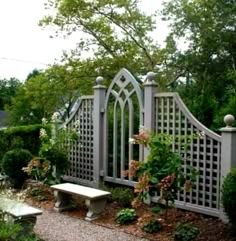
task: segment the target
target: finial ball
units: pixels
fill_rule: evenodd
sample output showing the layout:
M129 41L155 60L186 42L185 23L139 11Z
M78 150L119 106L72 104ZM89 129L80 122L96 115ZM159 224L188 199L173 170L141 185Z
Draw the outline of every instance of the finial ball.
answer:
M234 116L230 114L229 114L224 117L224 121L227 127L232 127L233 124L235 120Z
M104 78L102 76L98 76L96 79L96 84L99 85L103 82Z
M147 81L153 81L155 78L157 74L154 72L148 72L146 77Z

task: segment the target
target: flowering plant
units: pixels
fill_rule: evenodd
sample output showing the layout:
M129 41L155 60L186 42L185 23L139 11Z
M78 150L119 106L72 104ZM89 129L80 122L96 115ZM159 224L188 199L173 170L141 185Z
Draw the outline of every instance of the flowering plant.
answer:
M36 180L46 182L57 182L60 177L69 166L69 162L67 154L70 147L79 137L79 123L75 123L75 128L72 130L68 130L64 125L62 129L57 126L60 124L59 115L58 113L54 113L52 117L50 122L44 118L42 120L42 124L46 127L40 129L40 133L39 136L40 140L39 157L34 158L27 167L23 168L23 170Z
M135 192L138 196L132 201L132 206L135 207L139 206L143 200L144 200L154 192L157 192L159 196L159 203L164 204L167 208L170 203L173 203L176 198L177 191L182 187L184 187L186 191L190 191L192 186L192 182L195 178L197 174L196 170L191 167L187 167L188 171L186 174L182 170L182 158L179 154L172 151L172 144L174 140L172 136L163 133L161 134L153 134L143 129L141 129L138 135L134 135L130 140L131 143L138 144L142 144L149 149L149 154L146 161L142 162L133 160L130 161L129 171L129 175L133 176L138 178L138 182L135 186ZM189 143L195 136L190 137L186 136L181 139L182 138L178 138L179 143Z
M28 175L34 179L34 180L39 181L47 182L48 177L49 178L51 171L51 165L49 161L38 157L34 157L29 163L28 166L23 168L23 172L24 170Z

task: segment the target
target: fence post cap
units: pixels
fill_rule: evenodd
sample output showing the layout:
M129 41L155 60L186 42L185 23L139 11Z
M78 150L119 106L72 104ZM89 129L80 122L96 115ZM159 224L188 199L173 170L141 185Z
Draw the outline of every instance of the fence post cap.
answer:
M102 76L98 76L96 79L96 83L97 85L101 85L102 81L103 83L104 78Z
M157 73L151 71L147 73L146 80L146 81L150 82L148 81L152 82L155 78L157 74Z
M229 114L224 117L224 121L226 125L226 127L232 127L232 126L235 121L235 119L233 115Z

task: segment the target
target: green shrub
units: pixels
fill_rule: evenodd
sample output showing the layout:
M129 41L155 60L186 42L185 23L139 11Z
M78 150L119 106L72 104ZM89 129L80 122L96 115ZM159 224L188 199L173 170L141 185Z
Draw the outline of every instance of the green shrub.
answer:
M3 221L0 221L0 241L15 240L17 240L13 238L16 238L19 233L22 229L20 225L19 224L7 223Z
M33 233L31 229L28 230L31 232L26 232L29 226L28 223L26 228L22 224L22 223L17 222L13 223L9 221L7 221L8 219L6 215L1 211L0 212L0 241L43 241L40 239Z
M0 152L0 159L1 161L3 157L6 152L12 149L19 148L21 148L29 150L32 154L37 155L39 150L40 143L39 136L39 132L43 125L29 125L27 126L22 126L12 127L2 130L0 130L0 147L1 145ZM48 125L46 128L50 128Z
M232 226L233 231L236 232L236 211L235 213L236 207L236 168L232 168L231 170L225 178L224 180L222 192L222 201L224 209L227 215Z
M147 223L143 225L142 229L146 232L151 233L155 233L160 231L162 227L161 223L156 220L152 219L154 220L151 220Z
M112 200L117 202L118 203L123 207L130 207L131 205L131 203L134 197L134 194L132 189L123 187L118 187L114 188L109 188L110 193L111 191L111 196Z
M116 222L119 224L125 224L133 222L137 217L136 213L134 209L130 209L126 208L128 209L123 209L117 213L116 218Z
M9 176L15 188L20 188L23 184L25 180L26 180L28 176L27 175L22 169L23 167L27 166L31 159L32 159L32 155L28 150L22 149L14 149L12 150L7 152L4 156L2 162L2 167L5 174Z
M184 223L181 223L177 224L174 235L174 240L177 241L191 241L195 240L195 239L199 233L200 232L198 228L191 225L191 224Z

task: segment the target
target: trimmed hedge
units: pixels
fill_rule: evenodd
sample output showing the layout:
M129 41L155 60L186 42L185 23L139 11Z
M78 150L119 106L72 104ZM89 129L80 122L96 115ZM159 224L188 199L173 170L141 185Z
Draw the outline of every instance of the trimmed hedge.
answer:
M38 155L39 148L40 144L39 136L39 132L41 128L45 128L45 125L39 124L35 125L33 125L23 126L12 127L2 130L0 130L0 147L1 145L0 152L0 163L5 153L10 150L16 148L21 148L29 150L33 155ZM48 129L51 126L47 126Z

